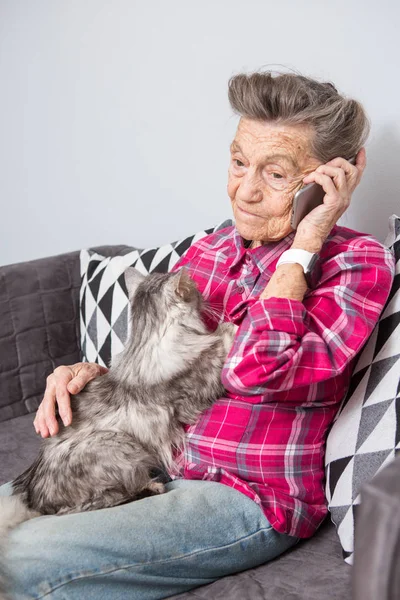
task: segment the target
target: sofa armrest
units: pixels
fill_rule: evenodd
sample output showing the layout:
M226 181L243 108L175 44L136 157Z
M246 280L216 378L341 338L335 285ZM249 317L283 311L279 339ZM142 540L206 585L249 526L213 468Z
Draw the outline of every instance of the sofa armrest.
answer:
M79 297L80 275L79 252L71 252L62 255L0 267L0 421L4 421L36 410L42 398L46 383L46 377L60 364L72 364L79 361L81 356L79 341ZM125 246L104 246L93 249L107 256L128 253L132 248Z
M355 546L353 576L353 600L397 600L400 596L400 455L383 469L366 485L361 489L361 504L358 510L355 529Z

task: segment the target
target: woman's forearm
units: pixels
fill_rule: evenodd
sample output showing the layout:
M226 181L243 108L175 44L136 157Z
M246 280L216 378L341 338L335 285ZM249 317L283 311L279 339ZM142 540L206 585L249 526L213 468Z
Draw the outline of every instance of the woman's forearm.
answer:
M293 299L302 302L307 290L307 284L304 275L303 268L300 264L294 263L283 264L278 267L272 276L265 289L260 296L260 299L267 299L271 297Z
M279 266L274 273L260 297L260 299L267 299L271 297L294 299L302 302L307 290L307 284L304 275L303 269L301 265L296 263L287 263ZM302 249L312 253L319 252L323 244L322 240L316 238L312 239L300 239L296 234L291 249Z

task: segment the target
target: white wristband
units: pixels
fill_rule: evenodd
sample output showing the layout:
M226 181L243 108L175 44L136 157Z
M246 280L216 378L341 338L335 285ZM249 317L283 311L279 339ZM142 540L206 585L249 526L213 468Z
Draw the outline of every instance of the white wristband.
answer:
M304 273L309 272L309 266L315 254L302 249L290 249L284 252L283 252L278 261L276 267L282 264L295 263L300 264L303 268Z

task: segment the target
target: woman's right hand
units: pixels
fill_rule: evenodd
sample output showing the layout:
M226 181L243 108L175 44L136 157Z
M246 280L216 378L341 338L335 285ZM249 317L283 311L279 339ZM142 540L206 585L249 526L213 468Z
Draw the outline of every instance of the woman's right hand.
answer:
M52 374L47 377L47 383L44 397L37 411L35 419L33 423L37 434L40 434L44 438L57 434L59 429L55 413L55 406L57 402L59 414L65 426L71 425L72 419L72 414L69 394L76 394L82 390L88 382L99 376L108 372L108 369L95 363L79 363L69 366L60 366L56 368Z

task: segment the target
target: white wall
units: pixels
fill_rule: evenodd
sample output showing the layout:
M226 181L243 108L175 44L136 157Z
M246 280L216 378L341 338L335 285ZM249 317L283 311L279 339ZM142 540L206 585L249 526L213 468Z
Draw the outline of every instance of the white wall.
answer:
M362 101L374 124L367 148L368 168L343 224L384 238L388 214L400 211L400 98L398 25L400 14L398 0L273 1L251 0L144 0L0 0L0 265L105 243L123 243L140 246L164 243L209 226L231 215L225 186L230 143L237 123L227 101L227 81L232 74L265 66L279 69L279 65L334 82L341 91Z

